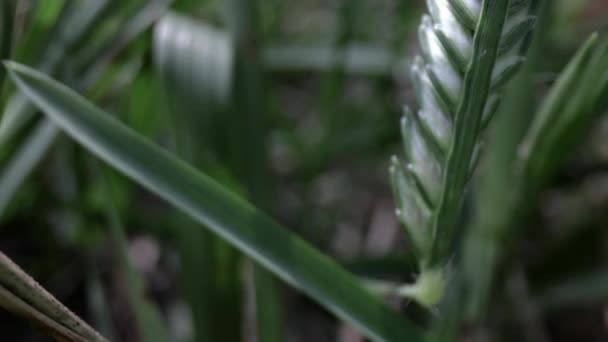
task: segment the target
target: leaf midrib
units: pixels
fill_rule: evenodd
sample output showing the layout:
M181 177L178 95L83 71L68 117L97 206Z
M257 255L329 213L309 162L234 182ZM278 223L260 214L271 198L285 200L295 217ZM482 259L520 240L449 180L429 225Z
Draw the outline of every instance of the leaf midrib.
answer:
M13 63L6 63L19 88L51 118L71 136L90 150L137 182L189 214L275 273L285 281L312 297L333 313L358 327L374 340L385 341L421 341L419 330L400 315L391 311L362 287L356 279L333 261L256 209L206 176L104 113L64 86L29 68Z

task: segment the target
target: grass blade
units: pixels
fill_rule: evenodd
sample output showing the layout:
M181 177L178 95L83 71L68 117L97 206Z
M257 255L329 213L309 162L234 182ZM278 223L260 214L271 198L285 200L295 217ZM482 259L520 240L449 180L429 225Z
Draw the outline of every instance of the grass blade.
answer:
M192 165L205 172L226 186L238 184L221 161L216 157L220 154L213 138L218 130L218 106L225 105L229 98L233 69L233 51L229 34L188 17L171 12L162 17L155 26L153 51L156 69L162 79L164 98L169 106L173 145L178 156ZM242 283L241 275L242 257L235 249L206 229L200 229L199 224L183 215L176 217L174 237L179 250L181 282L193 316L195 341L235 341L243 339L239 323L242 317Z
M77 43L85 37L95 25L103 16L104 12L109 4L109 0L85 0L87 1L75 2L66 5L67 9L61 15L49 44L39 58L39 62L36 63L39 69L50 73L54 73L66 56ZM9 104L0 119L0 146L15 134L33 117L34 113L33 109L23 96L22 94L17 93L9 98Z
M415 327L398 314L391 311L362 287L354 277L307 243L282 227L269 217L207 177L118 122L74 92L31 68L12 62L6 62L6 66L19 88L68 134L92 152L137 182L185 212L281 278L285 281L313 298L339 317L349 322L375 340L384 341L421 341L421 335Z
M544 310L549 310L563 308L567 306L585 301L595 301L608 298L608 274L605 269L576 274L567 279L537 291L535 299Z
M0 171L0 220L4 214L6 209L14 195L23 182L44 155L51 145L59 130L55 124L47 120L42 120L35 128L31 134L26 139L25 143L17 150Z
M62 341L80 341L103 342L107 340L99 334L46 291L40 285L4 254L0 252L0 305L8 310L26 317L39 324L50 331L51 335Z
M466 233L462 246L462 272L471 294L467 299L467 304L462 311L467 311L468 319L475 320L484 317L490 303L490 296L498 262L503 256L509 242L509 237L517 234L519 211L521 207L521 182L513 178L514 174L513 170L514 162L517 158L517 150L534 116L535 106L534 96L535 92L534 73L540 64L548 30L552 17L547 2L537 3L538 20L534 35L530 37L530 49L527 55L527 62L506 92L492 130L487 149L484 172L479 178L476 189L476 206L475 215ZM480 267L480 259L485 266ZM497 202L495 198L502 198Z
M463 203L463 196L467 183L474 149L479 138L482 118L488 97L501 34L509 1L503 0L485 0L483 4L482 12L474 44L475 48L470 62L471 68L466 74L463 82L462 99L457 110L454 125L454 136L451 149L448 156L443 182L444 187L436 218L433 223L433 230L439 240L434 246L432 263L445 260L453 234Z
M27 139L26 143L19 149L0 172L0 220L15 193L52 144L59 131L52 123L45 119L39 123ZM134 20L122 22L117 29L114 40L116 44L111 51L94 60L94 64L87 69L84 76L76 82L84 89L90 89L102 73L106 71L111 58L153 24L155 20L172 0L158 0L142 6L140 12L136 14ZM6 116L1 118L0 125L0 145L12 136L33 112L33 108L22 94L16 94L10 98L5 110ZM92 9L97 13L105 11L105 7L97 5Z
M129 259L126 232L112 198L112 184L108 175L108 171L95 160L94 167L100 175L106 191L106 206L105 211L111 236L117 246L117 251L119 254L120 266L127 279L127 294L134 311L139 335L142 341L151 342L160 342L169 341L169 335L160 314L155 306L146 300L143 285L143 280L137 272Z
M232 46L229 35L193 19L171 12L162 17L155 26L153 51L156 69L162 79L164 98L173 114L170 118L173 144L178 156L226 185L238 183L232 180L227 181L226 176L231 178L224 165L214 157L217 152L212 138L218 126L214 121L218 105L226 103L230 90L233 65ZM179 250L181 281L193 317L195 341L236 341L242 338L239 322L242 316L242 284L240 270L242 262L240 254L229 245L206 229L201 229L197 223L181 214L175 221L175 242Z
M99 271L95 265L91 265L89 269L87 280L87 300L91 308L90 310L93 322L98 331L105 336L111 341L115 341L116 329L113 324L110 310L110 302L104 288L103 287Z
M168 9L175 0L155 0L153 1L147 1L142 3L124 18L120 17L121 23L111 36L103 44L81 60L75 61L81 63L86 66L86 71L82 81L86 84L93 83L107 68L109 63L122 51L138 37L152 26ZM90 64L93 59L93 65Z
M522 144L519 155L521 171L525 173L529 185L543 186L559 164L564 158L564 154L572 150L574 145L593 121L597 114L602 112L608 90L608 42L599 42L597 34L592 34L561 74L542 105L538 115L535 119Z
M264 74L260 61L259 48L263 43L259 28L259 11L260 1L248 0L230 0L227 7L234 47L234 79L231 112L231 117L236 118L232 126L236 134L233 137L232 154L236 156L232 167L245 185L250 202L262 209L267 209L272 195L272 186L267 157L267 120L265 102L266 97ZM255 316L257 337L259 341L280 342L285 339L280 289L274 276L264 268L253 265L253 282L255 297Z

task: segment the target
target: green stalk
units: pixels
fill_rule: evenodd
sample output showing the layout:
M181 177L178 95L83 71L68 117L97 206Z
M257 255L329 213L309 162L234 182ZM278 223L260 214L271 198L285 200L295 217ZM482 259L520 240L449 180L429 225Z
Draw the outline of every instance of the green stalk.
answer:
M491 79L496 59L502 31L510 1L506 0L484 0L481 15L474 41L475 47L468 71L465 76L463 96L457 111L454 130L454 138L445 170L440 206L433 224L433 230L438 241L434 245L431 263L432 267L440 266L449 257L450 245L462 211L464 195L470 173L470 167L473 161L473 151L480 136L482 116L486 105L491 84Z
M243 181L249 196L253 204L262 209L268 209L270 205L271 187L268 167L266 143L267 135L265 109L264 73L260 61L259 45L258 2L253 0L230 0L228 11L235 47L235 76L233 94L233 116L238 112L239 117L236 121L237 143L235 153L239 157L236 161L238 175ZM260 267L254 267L255 305L256 310L257 336L259 341L280 342L284 340L282 312L279 288L274 276L266 270Z
M52 144L52 142L59 132L57 126L48 120L41 120L27 137L22 145L13 153L11 157L0 170L0 220L2 219L10 202L25 180L29 176L31 172L44 156Z
M169 12L156 24L154 35L154 52L155 66L162 81L163 97L170 112L170 132L175 153L199 169L213 174L214 178L234 187L237 183L213 157L214 150L213 137L218 126L214 122L219 115L219 105L223 103L232 70L231 54L224 43L225 35L209 26L192 18ZM241 256L232 247L206 230L200 230L193 221L185 215L176 213L174 235L181 264L181 285L192 314L194 329L193 341L237 341L242 338L240 324L242 313Z
M537 41L530 55L532 60L513 89L495 129L495 140L491 146L487 163L486 175L482 180L477 207L477 214L462 246L462 273L456 281L459 288L452 297L454 303L443 327L453 333L465 317L473 324L486 317L491 304L490 297L497 270L503 261L504 255L519 232L521 226L543 187L576 141L580 139L604 101L608 88L608 83L605 79L607 44L597 44L597 35L592 35L564 70L544 101L538 114L530 126L534 90L532 84L534 65L540 61L541 47ZM549 2L545 1L538 33L542 38L547 31ZM444 337L451 334L444 332Z
M402 120L402 131L406 162L393 158L390 168L397 205L397 215L403 224L419 260L420 280L425 280L430 290L443 291L450 276L450 265L458 226L463 220L463 207L470 178L475 169L483 142L483 134L496 111L502 95L502 89L523 63L522 53L527 46L526 39L536 19L530 16L533 1L487 0L482 2L465 0L427 0L430 15L423 16L419 33L423 56L414 58L412 71L420 109L417 113L407 110ZM442 293L432 293L414 283L414 299L426 306L433 306L442 297ZM429 284L427 279L433 279L442 284ZM443 276L435 276L437 271L444 272Z
M517 160L518 148L533 117L534 100L533 73L542 55L542 46L550 20L548 1L545 1L539 12L540 19L534 40L525 67L509 89L501 110L497 118L487 153L486 170L480 181L476 209L476 215L466 236L463 249L463 271L470 289L470 296L467 307L470 318L474 320L482 317L488 305L489 293L498 260L507 241L510 227L517 226L514 220L521 206L522 182L514 177L513 163Z
M344 117L344 106L343 91L346 79L346 48L353 37L354 25L357 10L360 4L360 0L342 0L339 5L337 23L336 35L333 50L330 54L331 58L336 64L330 69L322 83L321 87L322 121L325 122L325 131L321 143L316 149L315 153L321 155L329 152L333 147L333 134L342 125L342 121Z
M162 317L155 306L148 302L145 297L145 292L143 280L137 272L129 259L128 252L128 246L126 232L113 201L112 184L108 175L109 171L96 160L93 160L93 168L99 173L105 190L105 213L111 236L115 243L119 261L120 268L126 277L127 295L134 311L137 327L138 335L142 341L151 342L161 342L168 341L170 337L165 328Z
M238 323L241 316L241 290L239 284L239 259L233 249L206 229L200 230L194 221L182 213L177 212L175 222L175 242L177 246L181 263L181 282L186 299L191 308L194 326L194 341L236 341L242 338ZM191 122L193 115L190 104L182 94L169 95L168 84L164 83L166 98L170 109L174 114L170 119L172 136L174 148L178 156L203 170L208 166L203 157L205 153L201 147L204 143L196 134L198 126ZM196 115L202 115L197 110Z

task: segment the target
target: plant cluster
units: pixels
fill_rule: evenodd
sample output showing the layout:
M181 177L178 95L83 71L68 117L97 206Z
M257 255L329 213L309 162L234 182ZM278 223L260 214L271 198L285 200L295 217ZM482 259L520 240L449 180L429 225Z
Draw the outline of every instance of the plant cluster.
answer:
M373 341L458 341L463 325L475 329L490 321L525 312L522 333L534 341L547 340L538 312L586 298L606 297L605 270L531 295L528 290L525 266L512 253L541 197L570 154L582 142L608 103L608 44L594 33L577 51L560 74L539 84L537 72L545 54L541 46L549 37L555 2L536 0L428 0L418 28L419 54L410 63L417 110L405 109L400 123L390 121L382 107L377 118L345 116L350 105L347 93L349 73L374 79L379 103L386 103L386 82L397 58L378 49L348 45L358 33L356 13L367 2L346 0L340 3L334 49L268 46L263 40L280 25L279 14L262 21L258 12L280 13L287 6L305 6L298 2L235 0L198 2L187 0L123 0L3 1L0 5L0 106L0 219L3 225L23 209L48 199L41 193L47 184L26 187L28 176L51 154L49 178L59 179L53 207L67 207L68 214L53 216L64 232L62 243L116 255L116 273L133 320L135 334L141 341L237 341L242 338L243 292L253 301L256 338L264 342L285 341L290 323L277 278ZM276 191L267 142L280 139L297 157L291 176L306 185L339 154L380 145L388 136L400 141L402 157L391 158L390 173L397 217L406 234L417 267L413 284L401 280L411 273L399 262L396 278L373 276L320 249L316 243L289 229L270 216ZM0 307L34 322L59 341L119 341L97 267L84 270L95 318L91 326L62 304L6 255L0 252ZM146 289L146 280L129 247L129 225L136 225L174 247L192 328L183 337ZM325 76L318 126L296 127L273 101L270 72L299 74L312 68ZM414 299L425 312L423 325L409 318L410 310L388 308L379 293ZM117 104L107 99L128 97L127 115L113 116ZM403 24L412 20L410 2L399 2ZM505 303L503 291L513 296L514 312ZM402 49L404 33L393 44L394 51ZM86 252L86 265L97 265L97 260ZM134 183L146 191L146 197L130 188ZM247 264L248 280L241 279L243 264ZM155 117L162 105L170 115ZM546 249L562 251L558 242ZM165 202L162 207L148 193ZM222 8L224 16L210 15Z

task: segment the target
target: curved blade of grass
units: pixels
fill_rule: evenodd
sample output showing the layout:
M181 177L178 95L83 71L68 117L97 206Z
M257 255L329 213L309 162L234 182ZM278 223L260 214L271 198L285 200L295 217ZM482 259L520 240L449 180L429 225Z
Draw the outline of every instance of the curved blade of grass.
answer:
M549 93L526 135L526 120L525 98L531 94L531 69L526 68L527 79L526 84L514 89L515 98L509 100L508 110L501 119L506 126L499 126L491 156L488 160L486 182L482 184L479 212L473 226L469 230L463 250L464 274L469 278L467 290L471 293L468 309L472 319L483 319L490 303L489 298L494 266L503 258L504 251L516 235L521 219L527 215L531 204L538 196L540 189L550 180L558 165L575 144L579 143L589 125L605 100L608 80L608 64L606 60L607 44L598 46L597 35L592 35L582 46L561 74ZM548 13L543 13L540 34L546 35ZM589 287L590 294L597 289L592 281L583 280L580 285ZM556 297L567 294L569 284L556 289ZM533 62L538 63L538 45L534 49ZM570 300L577 298L578 284L573 289ZM500 203L494 203L489 199L501 197ZM549 2L544 2L543 9L549 9ZM504 131L504 127L510 127L510 131ZM514 122L523 120L524 125Z
M0 171L0 221L10 201L27 176L28 176L46 152L59 131L56 125L48 120L43 120L37 124L32 133L26 139L23 145L19 147L6 164Z
M53 120L72 137L92 152L140 184L182 210L264 266L288 283L310 296L339 317L351 323L376 341L421 341L421 335L415 327L398 314L391 311L361 286L354 277L329 258L278 224L272 219L207 177L118 122L66 87L33 69L13 62L5 62L9 72L20 89Z
M72 47L85 37L88 33L102 17L110 2L109 0L86 0L67 4L66 12L61 14L54 30L54 34L49 39L49 43L44 51L39 57L38 68L46 72L53 73L64 59ZM33 109L22 94L17 93L9 98L9 104L0 118L0 145L11 138L17 132L33 117L34 113Z
M79 61L86 66L86 73L83 77L83 83L91 83L98 78L106 70L108 65L118 53L119 53L130 43L144 32L149 29L152 24L167 11L170 6L175 0L155 0L153 1L145 1L140 4L124 18L120 18L121 22L116 31L109 37L107 42L105 42L92 53ZM95 61L91 67L91 60Z
M51 126L49 122L43 123L41 122L27 140L26 144L14 155L0 175L0 216L14 193L25 177L37 163L56 136L57 128L52 133L50 128L43 129L42 127ZM89 89L107 68L109 60L150 26L166 8L172 0L159 0L141 5L133 20L124 20L116 29L113 39L114 44L108 53L101 56L99 54L95 55L93 65L86 70L85 76L78 80L78 84L82 85L82 89ZM0 126L0 144L13 135L23 122L23 118L31 117L33 109L22 94L16 94L10 99L5 111L7 117L2 119ZM63 25L71 25L86 33L97 22L96 18L102 15L110 4L105 0L93 5L80 4L76 9L67 10L67 24L60 24L55 30L59 31L66 30ZM51 5L45 3L39 5L41 11L58 11L59 9L46 8ZM47 64L40 69L50 72L54 70L55 64ZM75 35L66 41L78 41L83 34ZM60 47L61 43L56 43L48 49L52 50ZM57 14L50 17L54 19ZM43 21L50 19L37 19ZM84 11L87 7L90 11ZM38 13L42 18L43 14Z
M0 169L0 221L9 202L23 182L37 164L54 141L58 131L57 127L46 119L37 124L33 132L29 135L24 144L14 154L3 169ZM122 49L149 28L173 0L158 0L149 3L143 4L132 21L126 20L117 27L113 40L116 44L112 46L111 52L96 58L92 66L86 70L85 76L78 80L78 84L84 89L89 89L107 68L109 60ZM0 130L0 144L14 133L22 122L22 117L29 117L34 109L22 94L17 94L11 98L6 110L8 116L0 125L6 124L6 131ZM93 7L96 13L102 12L106 7Z
M543 103L540 110L522 144L520 152L520 163L521 171L526 173L526 179L530 185L535 184L539 186L543 185L563 159L565 154L570 151L597 115L603 112L608 94L608 42L599 42L597 34L592 34L568 65L562 73Z

